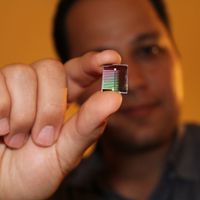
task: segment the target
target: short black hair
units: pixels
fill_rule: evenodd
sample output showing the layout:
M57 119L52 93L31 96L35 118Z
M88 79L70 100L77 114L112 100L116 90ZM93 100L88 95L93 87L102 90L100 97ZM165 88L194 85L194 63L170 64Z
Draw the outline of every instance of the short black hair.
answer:
M64 62L69 59L70 59L69 52L69 45L68 45L66 29L65 24L66 16L71 7L77 0L60 0L60 2L58 4L55 15L53 25L53 35L54 45L58 55L60 58L62 62ZM161 21L165 26L171 35L171 27L169 17L164 0L149 0L159 17Z

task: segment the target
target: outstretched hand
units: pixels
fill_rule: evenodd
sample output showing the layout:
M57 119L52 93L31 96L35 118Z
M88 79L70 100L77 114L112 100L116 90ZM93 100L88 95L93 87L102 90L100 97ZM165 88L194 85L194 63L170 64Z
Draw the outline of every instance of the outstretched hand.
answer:
M26 65L20 64L10 65L0 69L0 172L0 199L29 200L46 199L54 193L65 176L79 163L86 148L98 139L105 127L107 118L119 108L121 103L121 97L118 93L108 92L97 92L90 97L80 108L80 109L71 119L64 123L64 114L67 106L67 102L72 102L79 98L87 89L101 74L101 66L104 64L121 62L120 57L115 51L108 50L100 53L88 53L81 57L73 59L63 65L59 62L54 60L41 60L30 65Z

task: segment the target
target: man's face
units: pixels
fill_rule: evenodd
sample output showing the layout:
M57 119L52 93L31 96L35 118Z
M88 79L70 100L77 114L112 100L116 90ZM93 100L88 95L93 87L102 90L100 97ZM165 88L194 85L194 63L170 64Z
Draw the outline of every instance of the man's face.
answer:
M68 35L71 57L79 56L86 52L96 50L113 49L119 52L122 57L122 62L129 65L128 73L129 83L129 94L123 96L123 103L121 108L118 113L114 114L109 121L109 130L112 130L112 137L125 144L130 144L137 147L145 147L149 145L162 143L170 137L178 122L179 108L182 97L182 89L180 65L176 51L166 29L158 17L152 6L148 0L85 0L83 1L78 1L72 8L67 18L66 25L68 29ZM100 90L100 85L98 81L88 89L83 98L86 98L95 91Z

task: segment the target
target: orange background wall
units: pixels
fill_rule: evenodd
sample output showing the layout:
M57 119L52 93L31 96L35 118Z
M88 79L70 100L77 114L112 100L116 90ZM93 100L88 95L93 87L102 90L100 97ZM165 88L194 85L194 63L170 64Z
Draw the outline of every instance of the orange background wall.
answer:
M51 22L54 10L58 0L11 0L13 1L0 0L0 7L0 67L9 63L23 62L24 63L30 63L37 59L51 57L56 58L51 39ZM200 0L192 0L188 1L184 0L166 0L169 7L169 11L171 15L173 28L176 40L182 56L185 86L185 99L183 107L183 120L197 121L200 122L200 52L199 48L200 44L200 11L199 13L200 4Z

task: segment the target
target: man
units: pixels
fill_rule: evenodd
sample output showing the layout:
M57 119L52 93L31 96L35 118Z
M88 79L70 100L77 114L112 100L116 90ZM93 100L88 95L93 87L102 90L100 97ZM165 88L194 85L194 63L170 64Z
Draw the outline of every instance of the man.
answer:
M89 51L101 51L107 49L113 49L120 53L123 63L129 64L129 94L123 96L123 102L121 108L116 114L111 116L107 127L103 136L98 144L96 151L80 165L66 181L58 192L59 198L82 199L192 199L193 192L199 185L192 186L191 179L199 177L199 172L194 175L190 166L192 162L188 160L187 153L194 157L191 152L180 152L193 145L181 143L188 140L185 135L188 130L192 132L191 127L187 128L180 125L180 109L183 96L182 91L181 69L179 57L172 35L168 18L163 1L107 0L88 0L86 1L64 1L60 3L55 20L55 42L60 58L64 61L69 58L79 56ZM83 102L95 91L99 90L100 85L97 80L78 101ZM194 194L196 199L198 194Z
M47 199L54 193L61 183L63 178L78 164L85 149L98 138L103 131L108 117L109 123L104 135L98 145L97 150L88 160L84 161L72 175L67 176L61 187L52 198L57 199L181 199L199 199L199 175L198 148L199 142L198 127L192 126L181 129L179 122L180 107L182 99L182 90L180 61L170 33L153 6L152 2L145 0L87 0L72 2L71 7L65 17L65 33L67 37L69 57L77 57L63 65L57 61L49 60L38 61L29 66L25 66L20 64L7 66L1 70L0 78L0 91L2 95L0 116L1 116L0 130L3 140L0 147L1 166L0 171L0 199ZM115 115L109 116L117 110L121 103L121 95L110 92L92 94L98 90L102 64L123 62L129 64L129 94L124 96L121 108ZM68 93L68 102L78 99L80 103L85 102L76 115L63 125L63 120L66 103L66 93ZM93 51L82 56L81 55L89 51ZM68 83L66 91L66 78Z

